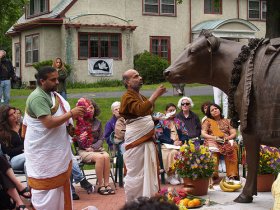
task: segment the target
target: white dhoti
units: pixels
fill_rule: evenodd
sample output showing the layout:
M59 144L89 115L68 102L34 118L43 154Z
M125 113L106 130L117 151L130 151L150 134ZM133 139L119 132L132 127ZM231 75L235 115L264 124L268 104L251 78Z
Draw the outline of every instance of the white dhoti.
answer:
M155 146L152 141L146 141L134 147L127 149L130 145L138 141L144 137L151 138L153 132L154 124L150 115L145 117L140 117L127 124L126 128L125 139L125 144L126 150L123 156L125 164L127 169L127 173L124 179L125 185L124 185L126 197L126 201L130 201L141 196L151 197L157 193L159 189L158 176L157 172L158 168L157 155Z
M50 129L46 128L39 119L33 118L26 113L25 112L24 122L27 126L24 145L26 158L26 165L28 180L28 182L32 189L32 195L31 202L36 210L54 210L73 209L69 205L69 197L71 206L71 190L69 192L68 187L69 178L65 177L70 177L71 171L70 171L72 156L70 144L70 137L66 130L66 124ZM54 115L54 117L63 115L65 112L60 105ZM59 96L67 112L70 110L69 104L60 96ZM55 104L55 99L53 94L52 97L54 106ZM67 191L70 195L63 195ZM64 206L66 199L68 205ZM63 188L67 186L67 188ZM70 189L70 182L69 187Z

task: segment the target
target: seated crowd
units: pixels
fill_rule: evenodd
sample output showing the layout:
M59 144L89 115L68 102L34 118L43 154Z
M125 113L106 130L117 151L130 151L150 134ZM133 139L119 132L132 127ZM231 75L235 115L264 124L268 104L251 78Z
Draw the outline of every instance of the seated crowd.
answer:
M206 102L202 104L201 109L205 116L200 123L199 117L190 109L195 105L190 97L182 97L178 102L177 106L172 103L167 104L163 115L155 120L155 137L161 143L161 147L164 170L167 172L167 180L170 184L175 185L180 184L180 178L175 174L170 174L169 169L180 146L188 142L189 139L196 139L208 147L215 157L215 172L212 178L215 180L219 178L218 170L220 154L224 156L226 167L226 174L228 178L238 179L237 158L237 145L234 140L237 132L230 124L230 120L225 118L222 113L221 107L210 102ZM105 139L109 150L114 150L114 144L119 144L124 141L125 125L125 120L119 115L120 102L116 101L111 105L112 116L105 126L104 134L103 134L101 122L97 117L100 113L98 105L93 101L86 98L82 98L78 100L77 105L85 107L87 111L83 118L76 119L75 135L73 139L76 143L78 155L84 163L95 163L95 167L97 179L95 188L100 195L108 195L115 194L115 190L109 185L110 166L110 156L103 147ZM27 126L22 118L20 110L7 105L0 107L0 141L3 154L0 157L1 164L0 179L0 184L7 193L15 202L17 209L27 209L21 200L20 195L26 198L30 198L31 194L15 177L12 170L18 170L25 171L24 138L24 131ZM86 191L91 192L93 187L88 181L82 172L77 161L73 155L72 177L70 181L80 184ZM72 183L71 187L73 200L78 200L79 198ZM85 131L93 135L84 135ZM177 114L177 107L179 111ZM6 182L7 179L11 181Z

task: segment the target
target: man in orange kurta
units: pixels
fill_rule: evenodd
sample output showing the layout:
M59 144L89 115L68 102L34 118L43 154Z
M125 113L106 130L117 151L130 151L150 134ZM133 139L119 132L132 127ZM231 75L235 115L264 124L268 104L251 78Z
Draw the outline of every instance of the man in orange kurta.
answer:
M125 188L126 197L126 201L130 201L141 196L152 197L159 189L157 170L157 159L155 147L152 141L154 133L154 124L151 115L154 104L157 98L166 92L166 88L162 85L158 87L149 99L140 94L139 92L143 82L142 78L136 70L130 69L123 74L123 81L127 90L127 91L122 97L120 109L120 115L125 118L126 122L125 142L124 145L126 150L123 156L127 171L124 188Z

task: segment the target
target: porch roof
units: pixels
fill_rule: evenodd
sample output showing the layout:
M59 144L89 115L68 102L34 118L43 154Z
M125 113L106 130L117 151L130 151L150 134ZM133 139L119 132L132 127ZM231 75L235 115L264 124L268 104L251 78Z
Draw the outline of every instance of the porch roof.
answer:
M254 24L247 20L234 18L235 19L222 19L208 20L200 23L192 27L192 30L193 38L197 37L203 28L204 29L211 30L213 35L218 36L216 37L235 38L253 38L255 37L255 33L260 30L254 25Z

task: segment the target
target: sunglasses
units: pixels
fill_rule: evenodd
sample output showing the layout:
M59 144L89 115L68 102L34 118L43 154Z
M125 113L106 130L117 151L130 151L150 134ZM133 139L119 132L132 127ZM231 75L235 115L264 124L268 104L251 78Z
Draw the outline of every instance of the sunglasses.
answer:
M181 106L186 106L184 105L188 106L191 104L189 103L181 103Z

